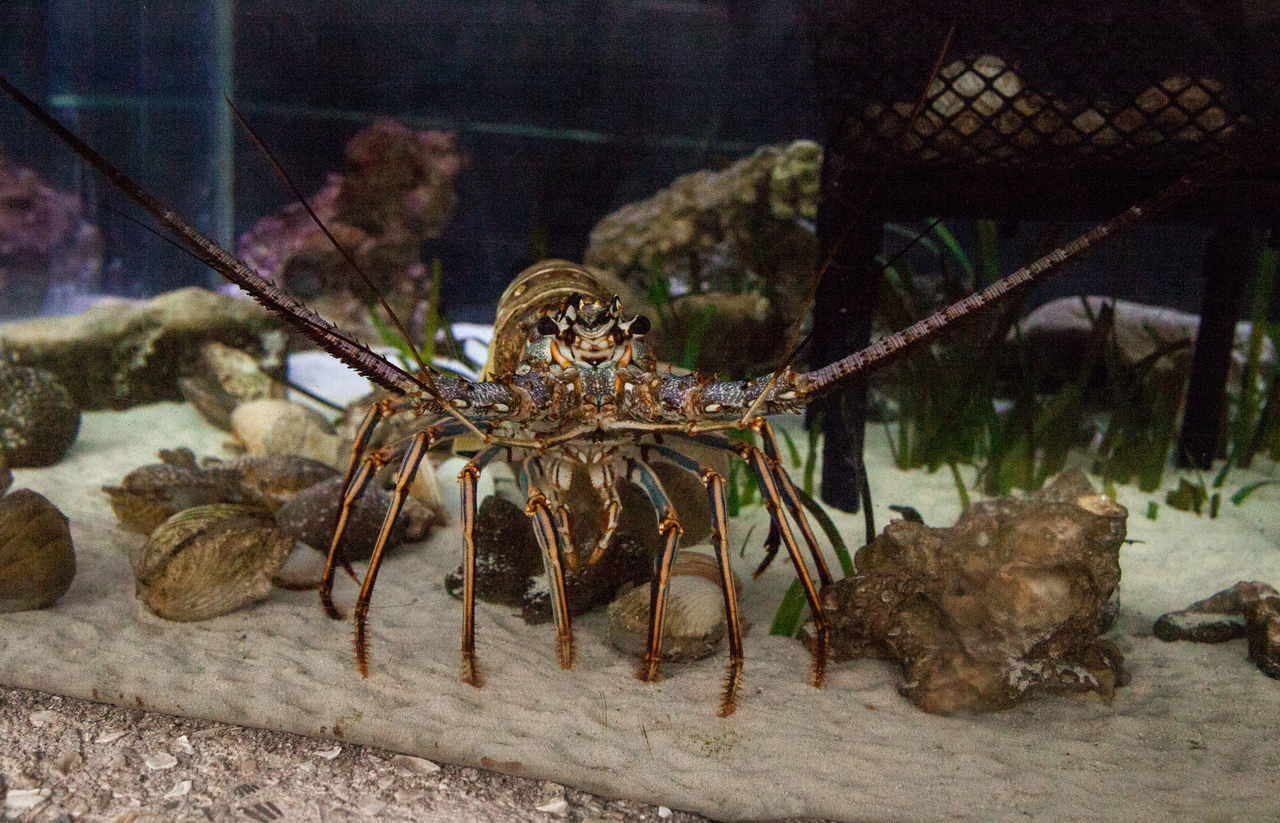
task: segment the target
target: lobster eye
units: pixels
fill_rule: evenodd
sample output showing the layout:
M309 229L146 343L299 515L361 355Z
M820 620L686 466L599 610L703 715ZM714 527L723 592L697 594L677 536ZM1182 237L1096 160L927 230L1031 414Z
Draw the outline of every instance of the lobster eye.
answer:
M650 331L651 327L650 320L642 314L635 317L628 326L628 331L633 335L643 335Z
M549 316L543 316L538 321L536 327L537 332L544 336L550 336L558 333L559 327L555 320Z

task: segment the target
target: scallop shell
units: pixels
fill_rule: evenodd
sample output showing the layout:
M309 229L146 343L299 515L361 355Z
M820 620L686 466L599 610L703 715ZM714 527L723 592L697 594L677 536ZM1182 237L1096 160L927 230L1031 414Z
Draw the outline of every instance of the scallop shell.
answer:
M667 597L667 610L663 630L662 659L680 661L696 660L713 654L721 644L726 633L726 624L718 563L714 557L700 552L680 551L673 562ZM608 636L612 646L626 653L639 657L646 651L650 603L650 586L642 585L630 590L610 606ZM734 588L740 592L742 584L734 574Z
M347 464L347 448L326 419L316 411L290 401L275 399L260 399L241 404L231 413L231 429L250 455L299 455L334 466Z
M294 545L294 539L278 529L269 514L255 506L216 504L187 509L166 520L130 558L136 578L136 595L152 612L165 619L180 621L202 620L224 614L265 598L272 588L272 576L281 568Z
M0 499L0 613L42 608L52 605L68 590L75 573L74 551L66 517L42 495L28 489L20 489Z
M80 411L73 402L67 390L52 372L41 369L10 365L0 360L0 451L6 452L8 464L13 467L40 467L55 464L75 442L80 425Z

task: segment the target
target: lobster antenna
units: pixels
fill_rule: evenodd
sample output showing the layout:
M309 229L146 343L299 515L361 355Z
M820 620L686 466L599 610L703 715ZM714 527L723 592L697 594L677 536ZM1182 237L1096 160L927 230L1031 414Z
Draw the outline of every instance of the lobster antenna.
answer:
M761 404L770 396L778 381L797 355L801 327L805 316L815 300L817 291L823 277L833 264L857 221L856 217L848 223L832 245L822 265L813 279L804 305L805 309L795 320L790 330L784 357L781 364L771 375L767 384L740 418L741 425L746 426L755 415ZM908 118L899 143L899 151L904 152L908 144L910 133L927 102L929 93L940 72L955 33L953 24L949 29L921 94ZM859 211L865 212L871 196L882 184L887 172L888 164L882 164L876 178L866 190L867 194Z
M407 395L420 389L423 384L410 374L375 354L366 346L354 340L283 290L260 275L196 229L135 182L8 81L0 75L0 88L87 162L150 214L173 234L173 239L199 260L245 290L266 308L296 326L323 349L341 360L358 373L394 392Z
M819 369L798 375L797 384L806 399L818 396L834 388L845 379L891 360L931 340L946 327L962 319L982 312L1005 296L1022 291L1078 261L1081 256L1106 241L1116 237L1149 214L1162 210L1201 186L1211 177L1237 165L1239 158L1227 158L1213 175L1205 173L1184 176L1142 203L1131 208L1021 269L958 301L903 330L879 339L863 349Z
M484 442L489 442L484 434L449 403L444 400L433 378L437 373L422 357L418 349L413 343L406 328L376 285L345 247L337 239L307 201L298 187L271 150L254 130L230 96L224 94L224 99L239 123L249 136L313 221L344 260L359 276L376 297L407 346L423 377L419 383L433 399L441 405L443 411L461 423Z

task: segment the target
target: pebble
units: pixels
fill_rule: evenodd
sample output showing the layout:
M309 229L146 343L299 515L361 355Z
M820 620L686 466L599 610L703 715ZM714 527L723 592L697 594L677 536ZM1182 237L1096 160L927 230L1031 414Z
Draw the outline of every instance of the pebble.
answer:
M178 737L175 742L175 747L179 750L188 755L193 755L195 751L187 736L185 734Z
M550 801L535 807L537 811L552 814L562 814L568 809L569 803L562 797Z
M93 742L100 744L105 744L113 742L124 736L126 732L122 730L112 730L103 733L96 738Z
M439 765L427 759L413 756L400 754L393 757L391 762L393 766L421 775L430 775L440 771Z
M177 758L173 755L167 752L161 751L145 756L144 762L150 770L163 770L171 768L178 764Z
M672 818L673 812L670 808L663 806L659 806L657 812L659 817L663 819L667 819Z
M41 710L32 713L29 717L29 721L33 726L42 727L57 719L57 714L51 710Z
M164 799L174 799L182 797L186 795L190 792L192 785L192 780L184 780L179 782L164 795Z
M333 760L341 754L342 749L341 745L335 745L332 749L318 750L312 753L316 756L328 760Z
M29 789L10 789L4 797L4 806L7 812L19 813L32 809L46 801L51 796L51 790L46 788L31 788Z

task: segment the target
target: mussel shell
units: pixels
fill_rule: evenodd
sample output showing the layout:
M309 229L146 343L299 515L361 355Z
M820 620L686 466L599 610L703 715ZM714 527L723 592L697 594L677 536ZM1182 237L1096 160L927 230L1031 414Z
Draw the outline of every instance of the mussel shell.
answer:
M293 538L279 530L268 513L255 506L217 504L198 507L179 512L157 527L145 544L130 555L136 579L136 596L154 613L166 619L180 621L200 620L222 615L265 598L272 588L272 577L283 564L295 544Z
M67 519L54 505L41 495L28 489L19 489L0 499L0 613L42 608L52 605L68 590L75 573L75 557Z

